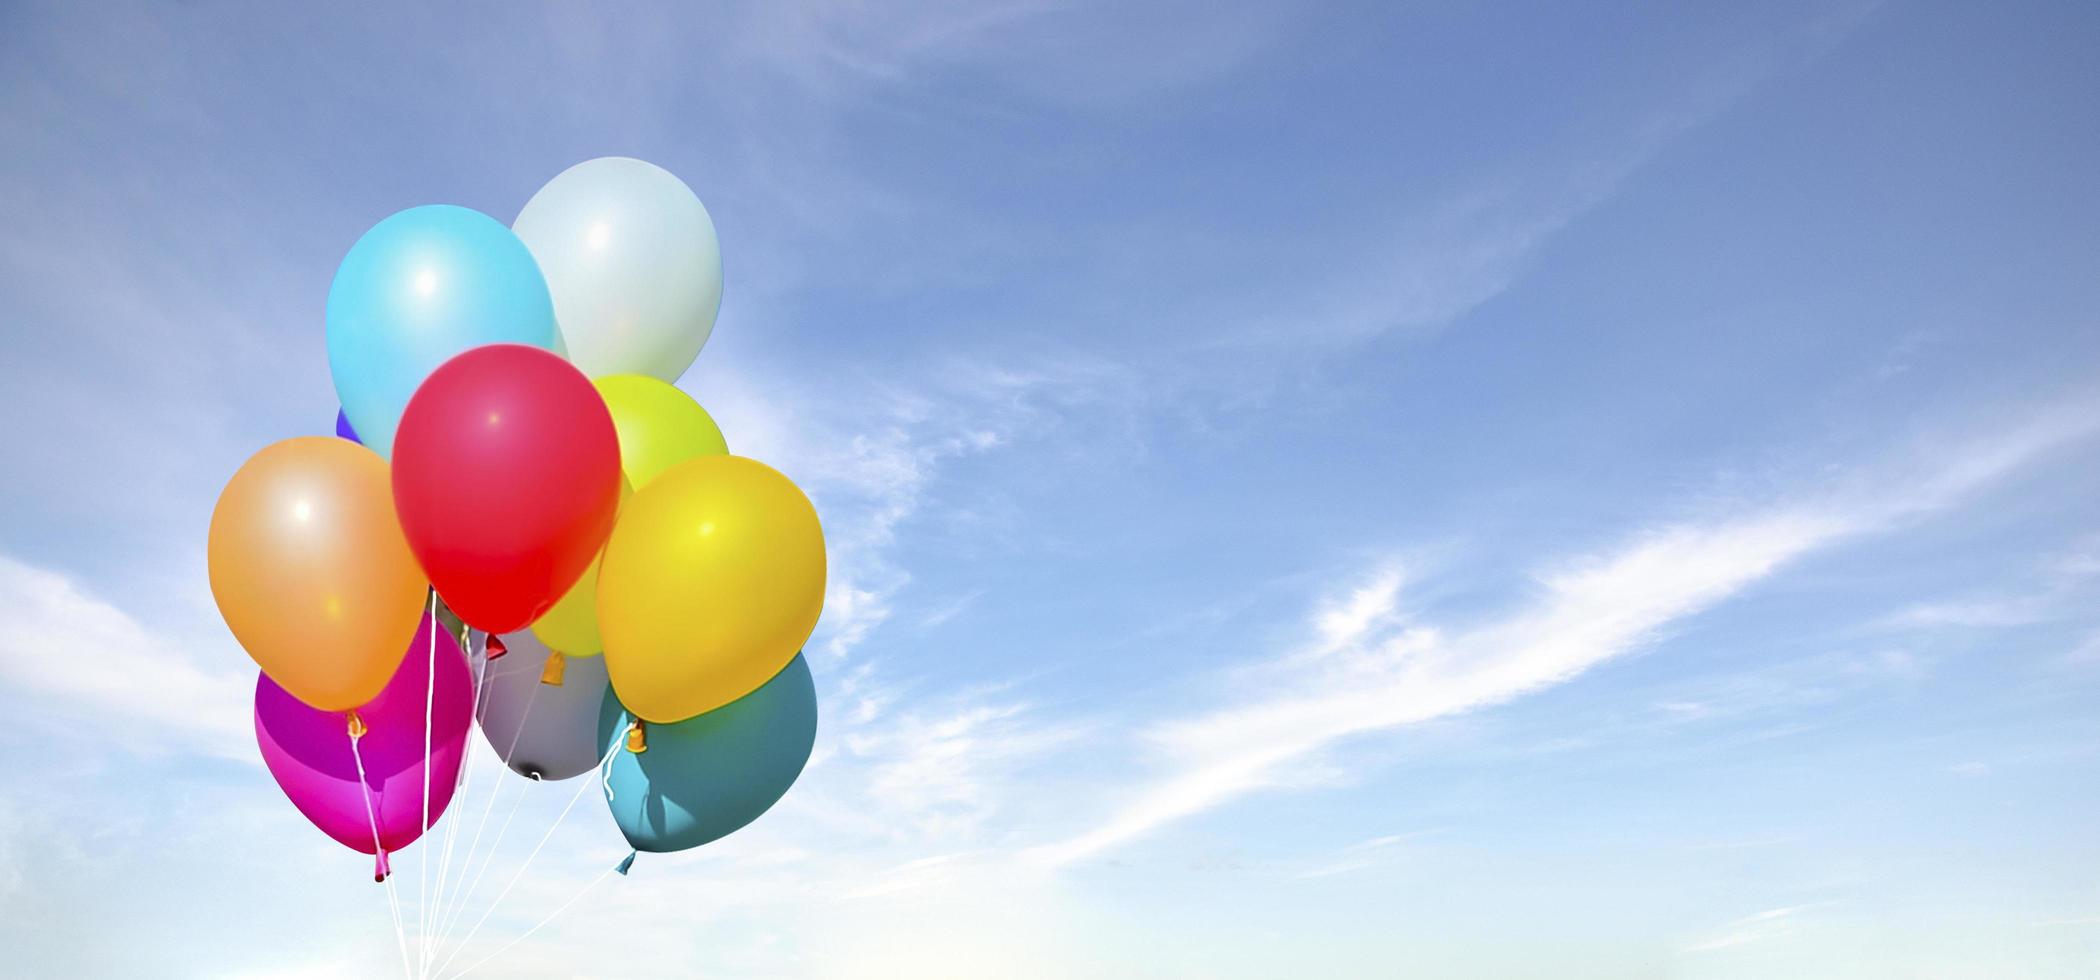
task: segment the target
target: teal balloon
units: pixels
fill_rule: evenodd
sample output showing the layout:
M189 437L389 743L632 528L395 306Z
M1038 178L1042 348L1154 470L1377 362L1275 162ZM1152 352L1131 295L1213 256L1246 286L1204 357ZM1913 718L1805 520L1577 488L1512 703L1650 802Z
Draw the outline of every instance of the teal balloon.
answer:
M646 751L634 754L620 747L632 718L608 689L600 715L600 743L613 757L607 775L611 813L630 844L640 851L669 852L693 848L721 838L754 821L779 800L800 775L813 749L818 714L812 678L804 657L798 654L779 674L753 692L729 704L678 723L645 725Z
M365 444L389 459L399 417L419 385L437 367L459 353L488 344L515 343L563 352L548 287L531 253L507 226L474 210L447 204L402 210L378 223L355 243L338 268L328 296L326 311L327 348L332 376L346 418Z

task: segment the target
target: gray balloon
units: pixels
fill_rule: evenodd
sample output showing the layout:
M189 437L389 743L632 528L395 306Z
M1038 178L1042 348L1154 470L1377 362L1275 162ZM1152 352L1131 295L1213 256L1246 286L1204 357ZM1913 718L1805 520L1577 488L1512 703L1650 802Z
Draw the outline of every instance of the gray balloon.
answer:
M597 739L598 714L609 684L603 656L567 657L561 685L544 684L540 678L551 651L528 630L501 636L508 653L487 665L480 717L481 731L497 754L516 773L546 781L562 780L591 771L603 757Z

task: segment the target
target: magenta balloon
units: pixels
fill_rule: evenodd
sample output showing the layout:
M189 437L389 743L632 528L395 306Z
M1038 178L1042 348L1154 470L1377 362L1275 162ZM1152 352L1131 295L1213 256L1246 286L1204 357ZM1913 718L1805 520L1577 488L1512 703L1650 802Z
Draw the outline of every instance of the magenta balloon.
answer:
M355 711L368 731L358 740L381 850L375 854L373 828L359 784L346 713L321 711L304 704L265 675L258 678L255 697L255 732L265 763L291 802L316 826L343 845L376 857L376 878L385 876L386 853L404 848L422 835L426 769L430 794L429 820L434 824L450 802L460 769L473 708L472 679L460 646L426 614L418 633L391 680L377 697ZM426 691L433 634L436 638L436 682L434 691ZM432 720L429 756L425 758L426 695Z

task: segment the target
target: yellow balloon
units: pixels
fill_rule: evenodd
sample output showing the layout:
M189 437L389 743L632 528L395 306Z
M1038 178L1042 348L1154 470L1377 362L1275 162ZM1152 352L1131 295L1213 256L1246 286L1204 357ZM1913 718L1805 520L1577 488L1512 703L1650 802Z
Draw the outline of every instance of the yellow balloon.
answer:
M622 498L677 463L702 455L724 455L728 451L721 431L708 413L685 392L668 383L647 375L612 375L593 381L613 419L620 447L623 476ZM532 626L533 633L550 648L569 656L595 656L602 648L595 595L599 564L596 559L565 595Z
M297 437L267 446L244 463L220 494L208 532L208 576L215 601L238 642L275 682L310 706L327 711L353 710L376 697L390 680L421 623L428 583L407 544L394 509L389 467L375 452L343 438Z
M602 649L596 603L596 589L603 553L602 549L575 584L530 627L533 634L550 649L568 656L596 656ZM620 488L620 500L623 507L632 493L631 483L623 476Z
M651 376L630 374L601 377L593 382L611 413L618 436L623 471L636 489L642 488L670 467L699 456L728 454L726 442L714 420L697 402L677 387Z
M736 456L703 456L675 465L638 490L622 512L604 552L598 582L598 613L609 677L622 704L646 722L672 723L718 708L756 689L784 668L811 635L823 606L827 562L820 521L806 496L788 478L758 461Z

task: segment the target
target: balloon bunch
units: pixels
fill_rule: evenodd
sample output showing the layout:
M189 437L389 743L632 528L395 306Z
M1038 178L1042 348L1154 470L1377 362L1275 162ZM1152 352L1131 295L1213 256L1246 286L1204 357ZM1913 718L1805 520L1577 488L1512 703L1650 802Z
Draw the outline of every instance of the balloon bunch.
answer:
M474 725L513 771L542 782L601 771L611 812L633 849L669 852L709 842L748 824L784 795L810 757L816 722L814 687L801 652L822 607L827 563L819 519L805 495L777 470L730 452L712 416L673 383L696 358L714 326L722 273L715 227L700 200L676 176L640 160L602 157L560 173L527 203L512 227L461 206L420 206L389 216L362 236L342 260L326 300L326 351L341 409L334 436L293 437L260 450L235 473L216 503L208 537L212 595L233 634L261 669L254 700L256 737L269 770L296 807L332 839L375 858L375 880L388 878L388 856L425 835L457 791Z

